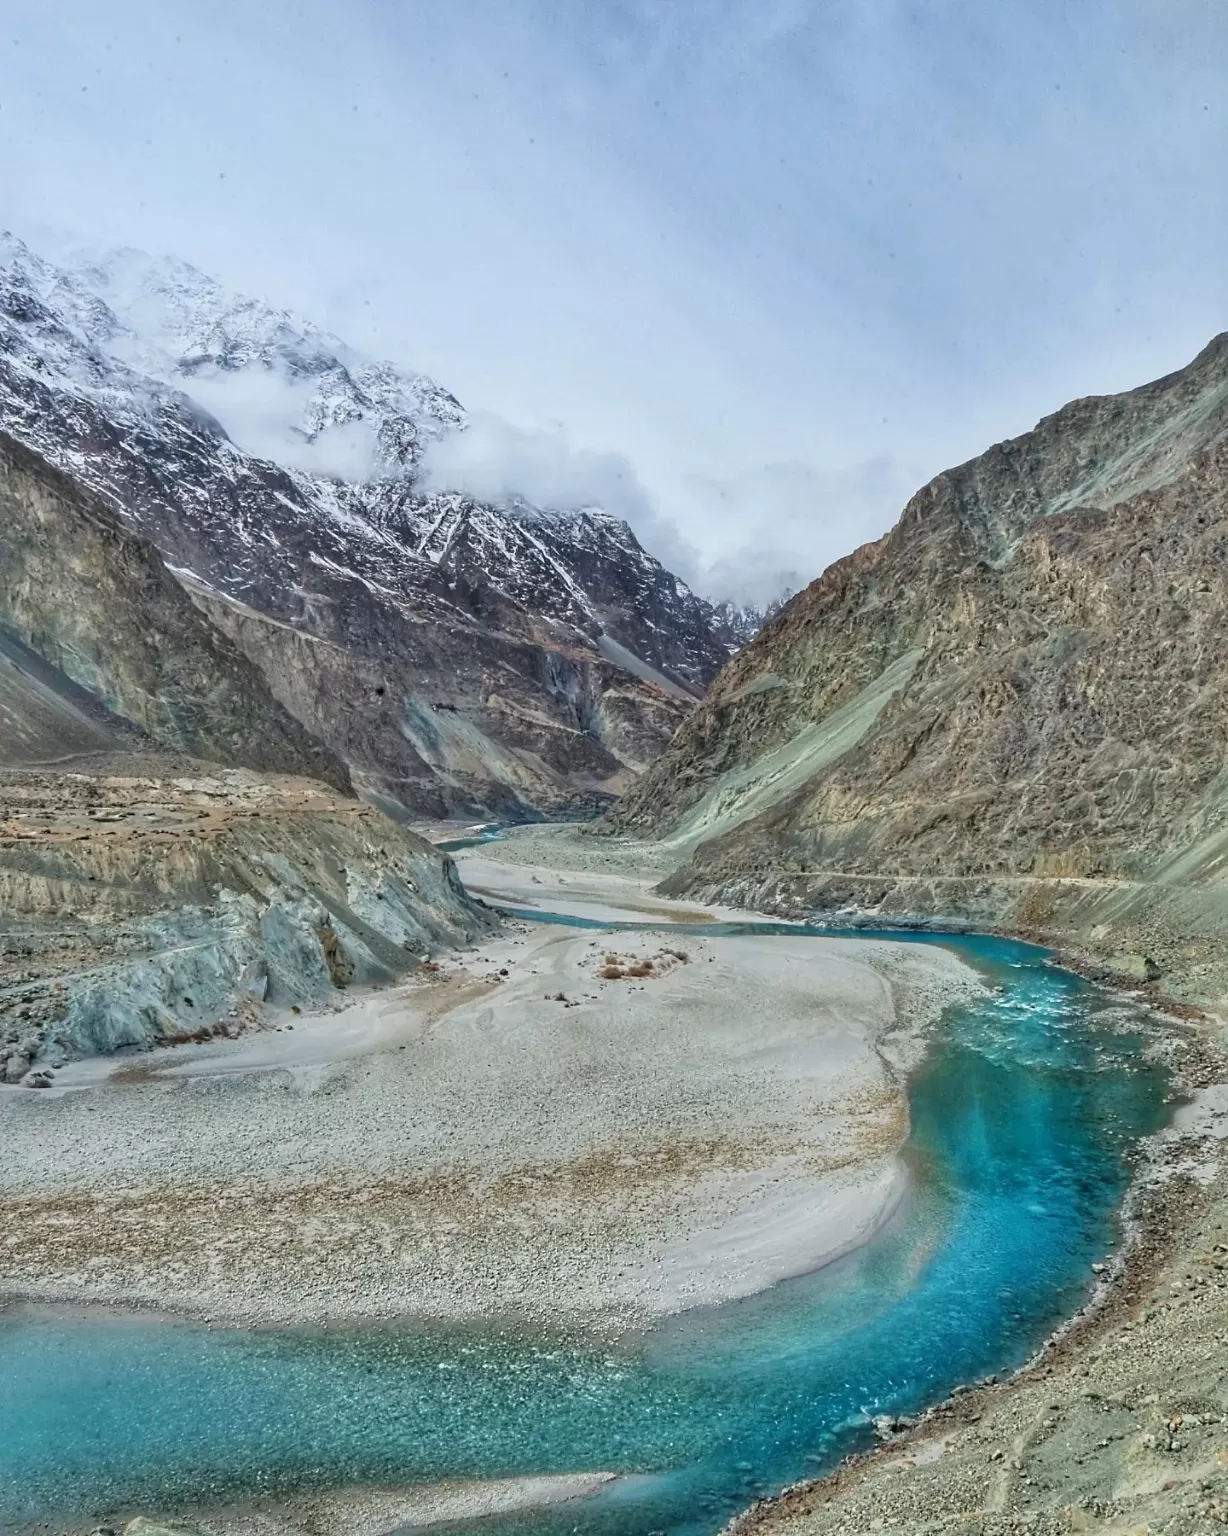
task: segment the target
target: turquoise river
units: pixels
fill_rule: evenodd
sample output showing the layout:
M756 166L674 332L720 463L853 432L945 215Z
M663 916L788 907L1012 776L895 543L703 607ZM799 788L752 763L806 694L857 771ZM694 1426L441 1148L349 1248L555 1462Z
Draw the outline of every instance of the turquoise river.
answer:
M756 1496L823 1469L872 1441L872 1416L918 1410L960 1384L1017 1367L1088 1296L1093 1266L1119 1242L1119 1214L1138 1141L1166 1123L1172 1095L1143 1016L1051 963L1043 951L1001 939L892 933L878 936L949 944L992 983L982 1001L949 1009L911 1086L911 1198L894 1222L856 1255L743 1302L687 1314L618 1344L499 1328L382 1328L239 1332L123 1314L0 1311L0 1528L142 1509L165 1513L316 1487L605 1468L627 1474L596 1497L483 1529L632 1536L713 1532Z

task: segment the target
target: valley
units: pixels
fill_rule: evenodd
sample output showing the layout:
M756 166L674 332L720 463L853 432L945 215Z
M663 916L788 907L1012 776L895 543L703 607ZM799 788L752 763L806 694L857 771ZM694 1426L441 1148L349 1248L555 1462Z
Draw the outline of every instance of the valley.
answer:
M1228 527L1228 336L1218 336L1185 368L1126 394L1074 401L1019 438L999 444L919 489L890 533L833 564L733 659L663 755L611 812L612 828L664 844L676 858L663 890L797 916L817 912L932 919L1026 934L1194 1006L1220 1011L1228 994L1222 854L1226 754L1223 549Z
M0 1094L6 1129L4 1270L11 1299L0 1338L13 1407L0 1386L0 1457L21 1458L26 1518L47 1520L68 1488L95 1511L174 1506L209 1533L391 1528L420 1509L499 1512L536 1502L535 1529L554 1530L551 1476L573 1473L557 1518L597 1533L720 1522L753 1494L865 1445L875 1416L909 1414L962 1382L1021 1363L1086 1292L1092 1263L1114 1263L1116 1208L1130 1179L1129 1148L1164 1125L1168 1073L1189 1074L1189 1045L1139 1012L1001 941L913 943L904 935L825 937L663 899L574 828L517 831L455 854L463 878L519 911L537 908L413 982L364 993L324 1012L278 1013L244 1038L68 1064L49 1091ZM143 1360L156 1372L100 1403L104 1457L63 1458L36 1428L55 1407L29 1373L51 1349L68 1388ZM226 1406L186 1460L171 1445L200 1395ZM1158 1142L1151 1158L1164 1189L1182 1176ZM484 1405L488 1382L506 1394L494 1418ZM990 1103L998 1133L985 1145L983 1116Z
M83 1533L164 1509L212 1536L295 1536L453 1525L613 1536L743 1530L1196 1531L1228 1508L1223 1456L1225 997L1223 622L1228 346L1221 336L1178 373L1122 395L1079 401L918 491L897 525L764 617L698 598L602 506L480 500L430 482L430 446L469 429L451 393L176 263L127 251L51 265L8 236L0 252L0 1385L0 1528ZM294 410L272 458L247 445L233 385L256 380Z
M898 1205L904 1185L897 1153L908 1127L902 1087L927 1029L953 1000L978 993L977 978L945 952L855 941L709 933L714 913L666 909L596 875L588 889L541 866L529 870L540 901L569 908L584 924L662 922L661 929L592 931L516 920L402 982L329 1003L326 1013L275 1008L264 1029L233 1041L170 1045L139 1056L68 1062L39 1095L13 1089L4 1108L11 1135L0 1186L14 1224L4 1250L5 1287L31 1299L139 1304L241 1322L292 1324L361 1318L516 1319L621 1331L682 1307L708 1306L811 1269L864 1242ZM471 891L517 900L519 870L457 855Z
M366 357L294 315L226 290L188 265L126 249L56 267L7 234L0 238L0 429L106 506L125 528L148 540L192 601L255 667L278 702L341 761L364 797L399 819L490 813L510 820L594 813L609 804L662 748L731 652L722 634L746 636L744 617L717 613L644 550L627 523L596 506L540 508L516 498L497 505L427 486L420 467L429 444L465 428L465 411L448 391L430 379ZM221 422L232 399L240 439L253 390L270 414L285 416L280 459L244 450ZM35 588L19 616L0 609L0 622L24 635L62 623L49 589Z

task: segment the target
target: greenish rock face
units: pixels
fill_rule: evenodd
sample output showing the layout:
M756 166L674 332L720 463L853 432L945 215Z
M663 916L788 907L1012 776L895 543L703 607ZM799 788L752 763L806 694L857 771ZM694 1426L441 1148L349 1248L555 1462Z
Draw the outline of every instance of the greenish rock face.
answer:
M158 1520L140 1516L129 1522L123 1529L123 1536L203 1536L201 1528L188 1522L176 1520Z
M0 433L0 1083L44 1087L69 1057L229 1034L258 1021L261 1006L315 1004L345 985L393 980L441 947L467 942L490 923L462 890L449 859L351 794L345 766L274 699L259 671L198 609L151 549L97 500Z
M1106 964L1114 972L1130 979L1142 982L1150 982L1158 980L1162 973L1159 967L1151 957L1136 953L1111 953L1106 958Z
M111 750L141 742L231 766L311 776L346 792L351 788L347 768L276 701L256 667L202 615L150 546L124 526L105 505L15 441L0 432L0 638L10 637L0 660L0 707L7 688L14 729L0 734L0 767L48 761L75 751ZM33 666L23 664L15 649L34 654ZM29 732L15 726L20 720L37 723Z
M19 1083L76 1055L203 1039L258 1023L262 1006L319 1005L345 986L388 982L413 969L437 950L469 943L494 921L465 894L449 857L371 807L343 798L319 783L197 765L194 777L149 752L123 760L123 772L108 771L108 759L89 759L92 772L28 769L0 774L0 1019L0 1083Z
M608 817L611 827L675 845L680 866L667 889L792 912L843 908L956 919L1029 931L1109 963L1121 955L1126 976L1213 1005L1228 996L1226 845L1228 713L1228 336L1220 336L1184 370L1124 395L1078 401L921 489L887 536L836 563L783 609L727 667L667 751Z

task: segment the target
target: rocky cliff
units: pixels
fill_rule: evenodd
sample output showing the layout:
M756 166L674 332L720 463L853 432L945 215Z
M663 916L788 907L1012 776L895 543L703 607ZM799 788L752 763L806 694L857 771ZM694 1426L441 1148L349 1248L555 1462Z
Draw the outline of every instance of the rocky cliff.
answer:
M1124 395L1080 400L921 489L887 536L838 562L795 598L731 661L670 748L612 814L616 827L667 838L686 862L668 887L783 910L933 915L1031 931L1203 1000L1219 1001L1227 990L1228 884L1221 871L1228 831L1228 339L1221 335L1182 371Z
M199 609L151 548L98 499L20 445L0 436L0 1082L42 1085L69 1055L227 1033L262 1021L265 1008L319 1003L352 982L390 980L418 966L435 948L467 942L491 921L461 890L450 859L351 795L346 768L273 698L260 671Z
M229 295L191 267L125 252L57 268L7 236L0 239L0 425L97 495L154 546L206 615L260 669L277 700L345 763L362 794L397 815L570 813L608 803L661 750L729 654L713 627L713 611L642 549L628 525L599 508L553 510L426 490L418 468L429 443L465 427L463 408L433 381L369 359L280 310Z
M493 923L465 894L450 859L379 812L314 782L132 752L121 758L95 755L56 766L0 771L0 1082L45 1086L71 1056L226 1036L285 1016L290 1008L325 1005L350 985L393 981L416 968L437 950L467 943Z
M7 634L6 671L12 726L0 743L0 766L54 757L54 740L29 741L25 726L39 719L44 738L52 728L47 710L51 697L102 725L100 706L164 748L189 755L272 772L305 774L350 791L346 767L271 697L263 677L248 657L206 620L151 547L97 497L0 432L0 636ZM23 646L49 669L45 677L15 653L14 644ZM29 696L26 705L19 704L14 690L23 675ZM106 744L118 744L114 723L101 730ZM56 673L76 685L77 697L51 676ZM85 743L74 740L60 746L80 751ZM44 698L44 710L33 708L36 691Z

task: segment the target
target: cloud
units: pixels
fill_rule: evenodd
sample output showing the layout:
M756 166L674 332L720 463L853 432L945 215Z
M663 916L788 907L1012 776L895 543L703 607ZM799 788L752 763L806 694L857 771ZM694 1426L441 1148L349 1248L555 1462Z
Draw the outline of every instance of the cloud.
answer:
M664 511L661 497L649 490L625 454L574 448L562 431L528 430L489 413L476 413L467 429L429 445L422 466L424 483L433 489L462 491L481 500L502 503L519 497L547 510L598 506L628 521L646 549L705 597L761 605L807 584L832 560L891 525L919 480L916 471L883 456L831 471L800 461L767 464L731 477L686 476ZM702 547L686 536L685 529L703 528Z
M310 381L294 381L275 370L252 365L242 370L215 369L173 382L214 417L238 447L251 454L299 471L353 481L371 478L379 464L375 428L364 419L329 425L310 438L304 426L317 386Z
M690 516L705 520L714 552L696 577L703 590L739 603L765 604L786 590L797 590L819 575L827 565L892 524L919 480L918 472L882 455L841 469L829 470L798 461L769 464L725 480L691 475L686 484L695 504ZM746 529L754 529L754 538L745 538Z
M524 429L486 411L471 414L467 428L431 444L422 460L423 479L428 488L464 491L479 499L500 502L519 495L541 507L564 509L596 504L633 522L648 509L648 497L628 459L621 453L573 449L563 433Z
M1228 121L1222 77L1228 22L1224 0L879 0L626 0L337 5L334 0L217 0L196 8L150 0L9 0L0 62L0 205L38 248L48 224L91 242L172 251L234 287L303 312L362 351L431 374L466 404L547 435L565 419L562 448L514 440L466 471L543 486L552 499L598 498L627 513L647 544L691 579L764 586L767 563L806 574L889 524L913 485L1027 427L1069 398L1131 387L1188 361L1228 317L1228 197L1215 190ZM302 444L290 409L228 395L208 402L240 439L297 463L352 472L369 450L361 428ZM883 459L914 467L887 491L863 468Z
M467 428L429 444L420 467L422 483L430 489L462 491L480 500L502 503L518 497L546 510L571 510L596 506L627 521L645 547L676 574L693 583L702 571L702 555L662 513L627 457L619 452L573 448L563 431L527 430L489 412L470 413Z

